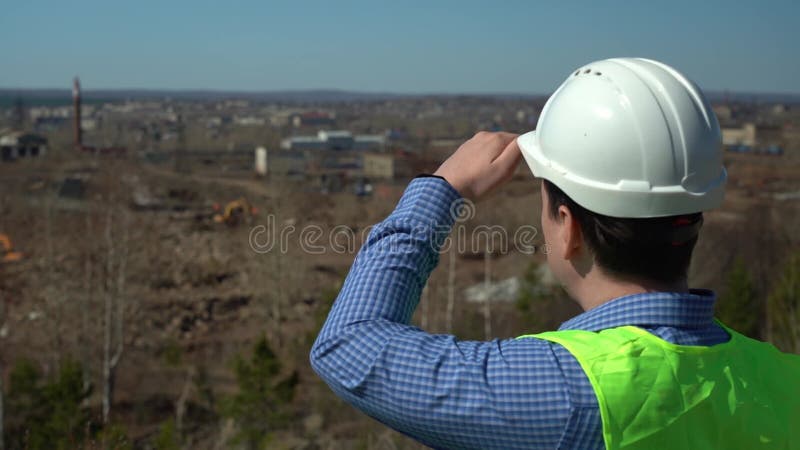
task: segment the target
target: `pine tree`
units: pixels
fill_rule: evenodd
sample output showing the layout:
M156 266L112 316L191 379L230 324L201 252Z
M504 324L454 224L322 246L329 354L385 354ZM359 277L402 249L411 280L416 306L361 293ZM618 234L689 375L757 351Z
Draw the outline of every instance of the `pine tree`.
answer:
M556 300L557 296L552 289L543 284L539 272L539 264L532 260L527 267L522 277L520 288L517 296L516 303L517 308L523 316L526 325L525 334L545 331L548 327L550 314L553 304Z
M296 371L286 378L280 378L281 370L280 361L269 346L266 339L262 338L256 343L250 360L240 357L235 360L234 367L239 389L238 393L224 400L222 407L222 415L232 419L236 422L238 429L234 442L253 450L263 448L267 445L272 432L286 421L285 407L292 399L298 380Z
M768 298L768 313L770 318L772 342L781 350L800 354L800 251L791 256L787 262L783 274L776 287Z
M737 258L727 276L725 288L716 305L716 316L725 324L743 334L753 338L759 338L759 306L754 285L751 276L742 260Z
M11 373L8 396L8 416L9 420L6 439L9 448L42 449L63 449L74 448L86 438L86 426L89 420L88 412L83 406L83 401L89 393L84 388L83 375L79 364L69 359L62 363L59 373L51 380L43 380L38 368L35 364L27 360L18 361Z
M181 447L179 434L176 430L175 420L170 419L160 425L158 436L157 435L153 442L153 446L155 450L180 450Z

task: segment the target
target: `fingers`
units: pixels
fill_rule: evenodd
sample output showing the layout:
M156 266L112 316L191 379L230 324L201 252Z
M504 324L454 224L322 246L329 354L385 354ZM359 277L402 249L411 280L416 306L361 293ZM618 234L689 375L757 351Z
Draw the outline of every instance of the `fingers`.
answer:
M492 162L503 153L505 149L510 143L515 141L518 136L517 134L505 132L487 132L483 131L477 133L472 139L480 146L484 155L489 155L489 161Z
M516 139L519 135L519 134L512 133L506 132L497 132L496 134L501 137L506 144L511 141Z
M505 145L505 146L499 155L498 154L492 162L492 165L502 170L515 169L521 160L522 156L521 151L516 140L516 135Z
M521 152L516 142L517 135L512 133L498 132L479 132L468 141L461 145L456 152L447 159L434 174L444 177L463 197L476 199L510 179L521 159Z

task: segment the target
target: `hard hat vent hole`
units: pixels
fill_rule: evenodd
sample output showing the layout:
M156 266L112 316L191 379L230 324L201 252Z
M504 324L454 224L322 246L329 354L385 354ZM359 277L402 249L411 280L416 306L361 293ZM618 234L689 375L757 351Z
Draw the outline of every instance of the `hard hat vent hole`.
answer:
M579 75L580 71L581 70L579 70L575 72L574 75L575 76Z
M591 72L591 69L586 68L588 69L584 70L584 73L587 74Z
M600 76L603 74L600 72L595 72L595 75Z

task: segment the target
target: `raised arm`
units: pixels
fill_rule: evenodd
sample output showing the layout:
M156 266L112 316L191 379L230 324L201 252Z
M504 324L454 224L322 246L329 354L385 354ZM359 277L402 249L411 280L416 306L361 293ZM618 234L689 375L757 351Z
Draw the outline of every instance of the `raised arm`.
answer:
M432 335L408 324L427 278L438 262L438 252L454 221L451 212L461 196L451 183L435 177L425 177L411 182L393 213L373 229L355 261L311 352L311 365L339 396L371 416L393 428L436 448L531 448L531 442L553 447L561 436L569 413L567 395L559 365L549 344L538 340L497 340L486 342L460 341L449 335ZM480 137L474 150L483 154L465 154L473 159L491 156L484 138L490 138L500 147L496 156L484 159L491 163L513 144L488 135ZM472 196L479 196L494 187L494 183L466 186L456 177L455 185ZM454 169L443 174L469 173L469 169L452 162L460 150L441 167ZM496 176L498 184L508 176ZM514 155L506 156L510 165Z

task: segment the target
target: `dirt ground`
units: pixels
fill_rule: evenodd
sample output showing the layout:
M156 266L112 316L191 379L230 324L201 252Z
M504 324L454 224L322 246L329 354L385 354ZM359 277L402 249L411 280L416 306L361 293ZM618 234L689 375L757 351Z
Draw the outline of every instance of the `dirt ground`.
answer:
M99 409L105 302L113 292L123 300L123 352L120 360L112 416L126 426L133 441L140 443L153 436L161 422L174 415L180 393L188 387L187 429L191 448L214 448L227 426L215 415L213 402L204 391L218 398L236 388L230 362L237 353L247 352L255 340L265 335L281 357L285 371L298 370L301 386L292 407L298 422L280 436L297 448L321 442L346 443L389 440L404 449L418 447L335 400L309 368L307 355L330 296L347 273L365 229L390 213L408 180L376 186L376 195L361 198L347 192L326 195L309 190L302 182L255 178L250 174L176 173L170 165L151 165L128 159L93 158L64 150L39 160L0 164L0 233L7 233L24 259L0 266L0 357L7 374L10 366L21 357L34 358L49 372L68 356L83 362L96 386L90 403ZM731 183L722 209L708 213L691 269L691 285L721 290L724 275L736 258L743 258L752 270L760 295L767 295L788 252L800 248L800 198L788 194L800 192L800 165L794 156L733 155L726 158ZM539 225L539 184L524 170L490 202L479 203L469 226L495 223L512 230L526 224ZM455 332L461 338L482 338L480 310L460 299L464 288L484 280L484 261L480 254L457 257ZM430 280L426 307L419 309L413 321L433 332L445 332L446 254ZM337 252L323 238L320 255L303 248L300 230L317 227L326 238L345 228L353 232L352 250ZM522 275L531 259L542 262L542 255L525 255L512 249L491 259L493 280ZM213 222L214 206L245 196L258 214L236 227ZM500 338L529 332L511 303L493 305L493 333ZM286 249L254 251L251 233L259 224L288 234ZM548 320L556 324L579 311L568 301L554 309ZM79 180L84 192L72 192L63 182L67 179ZM120 266L125 277L120 289Z

